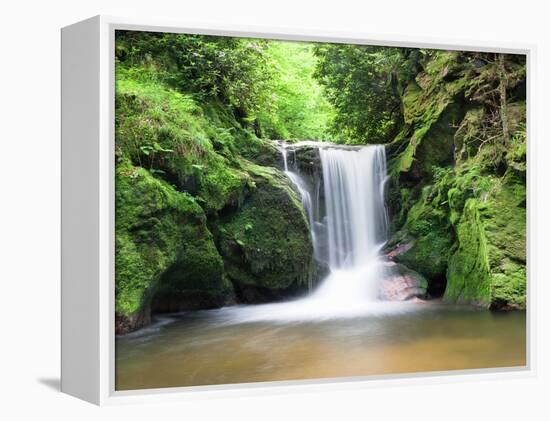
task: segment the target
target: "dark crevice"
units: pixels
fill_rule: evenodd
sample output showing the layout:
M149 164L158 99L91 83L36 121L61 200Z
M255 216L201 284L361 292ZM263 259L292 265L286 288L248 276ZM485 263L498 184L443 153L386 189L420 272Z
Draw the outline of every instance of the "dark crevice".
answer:
M428 297L433 298L440 298L444 295L447 285L447 281L446 277L439 277L429 281L427 291Z

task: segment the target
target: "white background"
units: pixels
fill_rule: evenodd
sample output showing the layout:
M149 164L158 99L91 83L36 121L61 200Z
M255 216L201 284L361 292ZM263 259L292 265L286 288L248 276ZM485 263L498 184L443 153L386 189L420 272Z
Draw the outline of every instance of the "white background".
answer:
M0 97L0 257L0 306L2 329L0 348L0 418L6 420L52 418L75 420L101 419L105 420L232 419L290 420L413 419L476 420L480 419L517 420L549 420L548 311L549 288L545 269L548 203L548 178L546 170L549 143L547 123L550 115L547 96L550 70L549 13L544 10L545 1L482 1L478 0L434 1L301 1L180 0L10 1L1 2ZM532 104L531 171L531 281L536 284L537 324L535 331L538 374L534 379L454 382L449 379L422 385L384 387L323 392L257 396L178 403L99 408L59 393L60 222L59 218L60 178L59 97L60 27L99 14L168 18L200 23L214 22L289 28L325 29L389 35L452 39L531 43L538 46L537 63L533 83L535 98Z

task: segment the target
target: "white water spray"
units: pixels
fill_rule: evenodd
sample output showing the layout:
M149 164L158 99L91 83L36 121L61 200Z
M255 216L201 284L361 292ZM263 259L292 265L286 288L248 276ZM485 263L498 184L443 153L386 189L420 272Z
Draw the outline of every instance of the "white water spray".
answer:
M311 298L339 313L358 310L377 300L378 283L383 275L383 266L379 257L379 251L386 240L387 216L384 201L384 186L386 179L386 165L385 152L383 146L375 145L353 150L330 148L320 149L324 186L328 240L329 265L331 273Z

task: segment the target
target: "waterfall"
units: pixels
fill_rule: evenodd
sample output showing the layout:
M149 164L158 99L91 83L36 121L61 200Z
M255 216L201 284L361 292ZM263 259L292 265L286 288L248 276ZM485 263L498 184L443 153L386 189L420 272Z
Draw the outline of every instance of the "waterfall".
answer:
M386 178L386 163L384 146L376 145L354 150L327 148L320 149L324 186L328 232L328 239L329 261L331 269L351 268L360 266L366 261L372 260L377 254L380 246L386 239L387 219L384 201L384 193L383 189Z
M319 263L328 266L329 274L307 297L289 302L242 307L226 313L233 322L265 320L280 321L322 319L338 317L353 317L372 312L377 313L395 311L399 304L378 301L378 283L385 277L385 266L380 255L380 250L386 240L388 221L384 198L384 190L387 177L385 149L382 145L354 146L345 146L316 142L305 142L298 144L281 146L284 172L296 188L309 221L315 256ZM303 146L316 148L320 159L321 178L317 182L322 184L323 197L313 193L319 186L300 173L295 150ZM293 161L289 163L289 152L293 153Z
M383 276L384 267L378 254L386 239L388 221L384 200L384 186L387 179L385 149L380 144L353 149L320 148L325 200L325 224L328 232L327 245L330 274L311 298L338 311L355 311L370 302L377 301L378 283Z
M320 203L313 203L311 190L298 168L294 149L293 171L289 169L288 159L289 145L284 145L281 149L285 173L299 192L304 209L308 217L316 259L328 264L331 273L308 299L327 307L345 307L349 310L377 300L378 281L383 277L383 266L378 254L386 239L388 221L384 200L384 188L387 177L385 149L382 145L373 145L358 147L346 147L309 142L308 146L317 148L320 158L324 197L324 212L315 213L314 208L320 207ZM321 250L325 251L326 256L322 256Z
M283 147L282 150L284 172L291 181L298 191L300 196L301 202L309 222L310 230L314 247L316 244L316 237L314 229L315 224L314 217L312 195L311 197L310 189L302 176L296 171L289 171L288 160L288 153L287 149Z

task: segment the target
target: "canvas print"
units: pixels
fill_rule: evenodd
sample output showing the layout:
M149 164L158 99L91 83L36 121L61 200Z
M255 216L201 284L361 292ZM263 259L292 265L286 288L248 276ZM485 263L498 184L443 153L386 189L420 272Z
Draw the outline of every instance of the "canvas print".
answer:
M124 390L296 380L327 379L471 369L526 366L526 55L443 50L135 31L115 31L115 275L115 390Z

